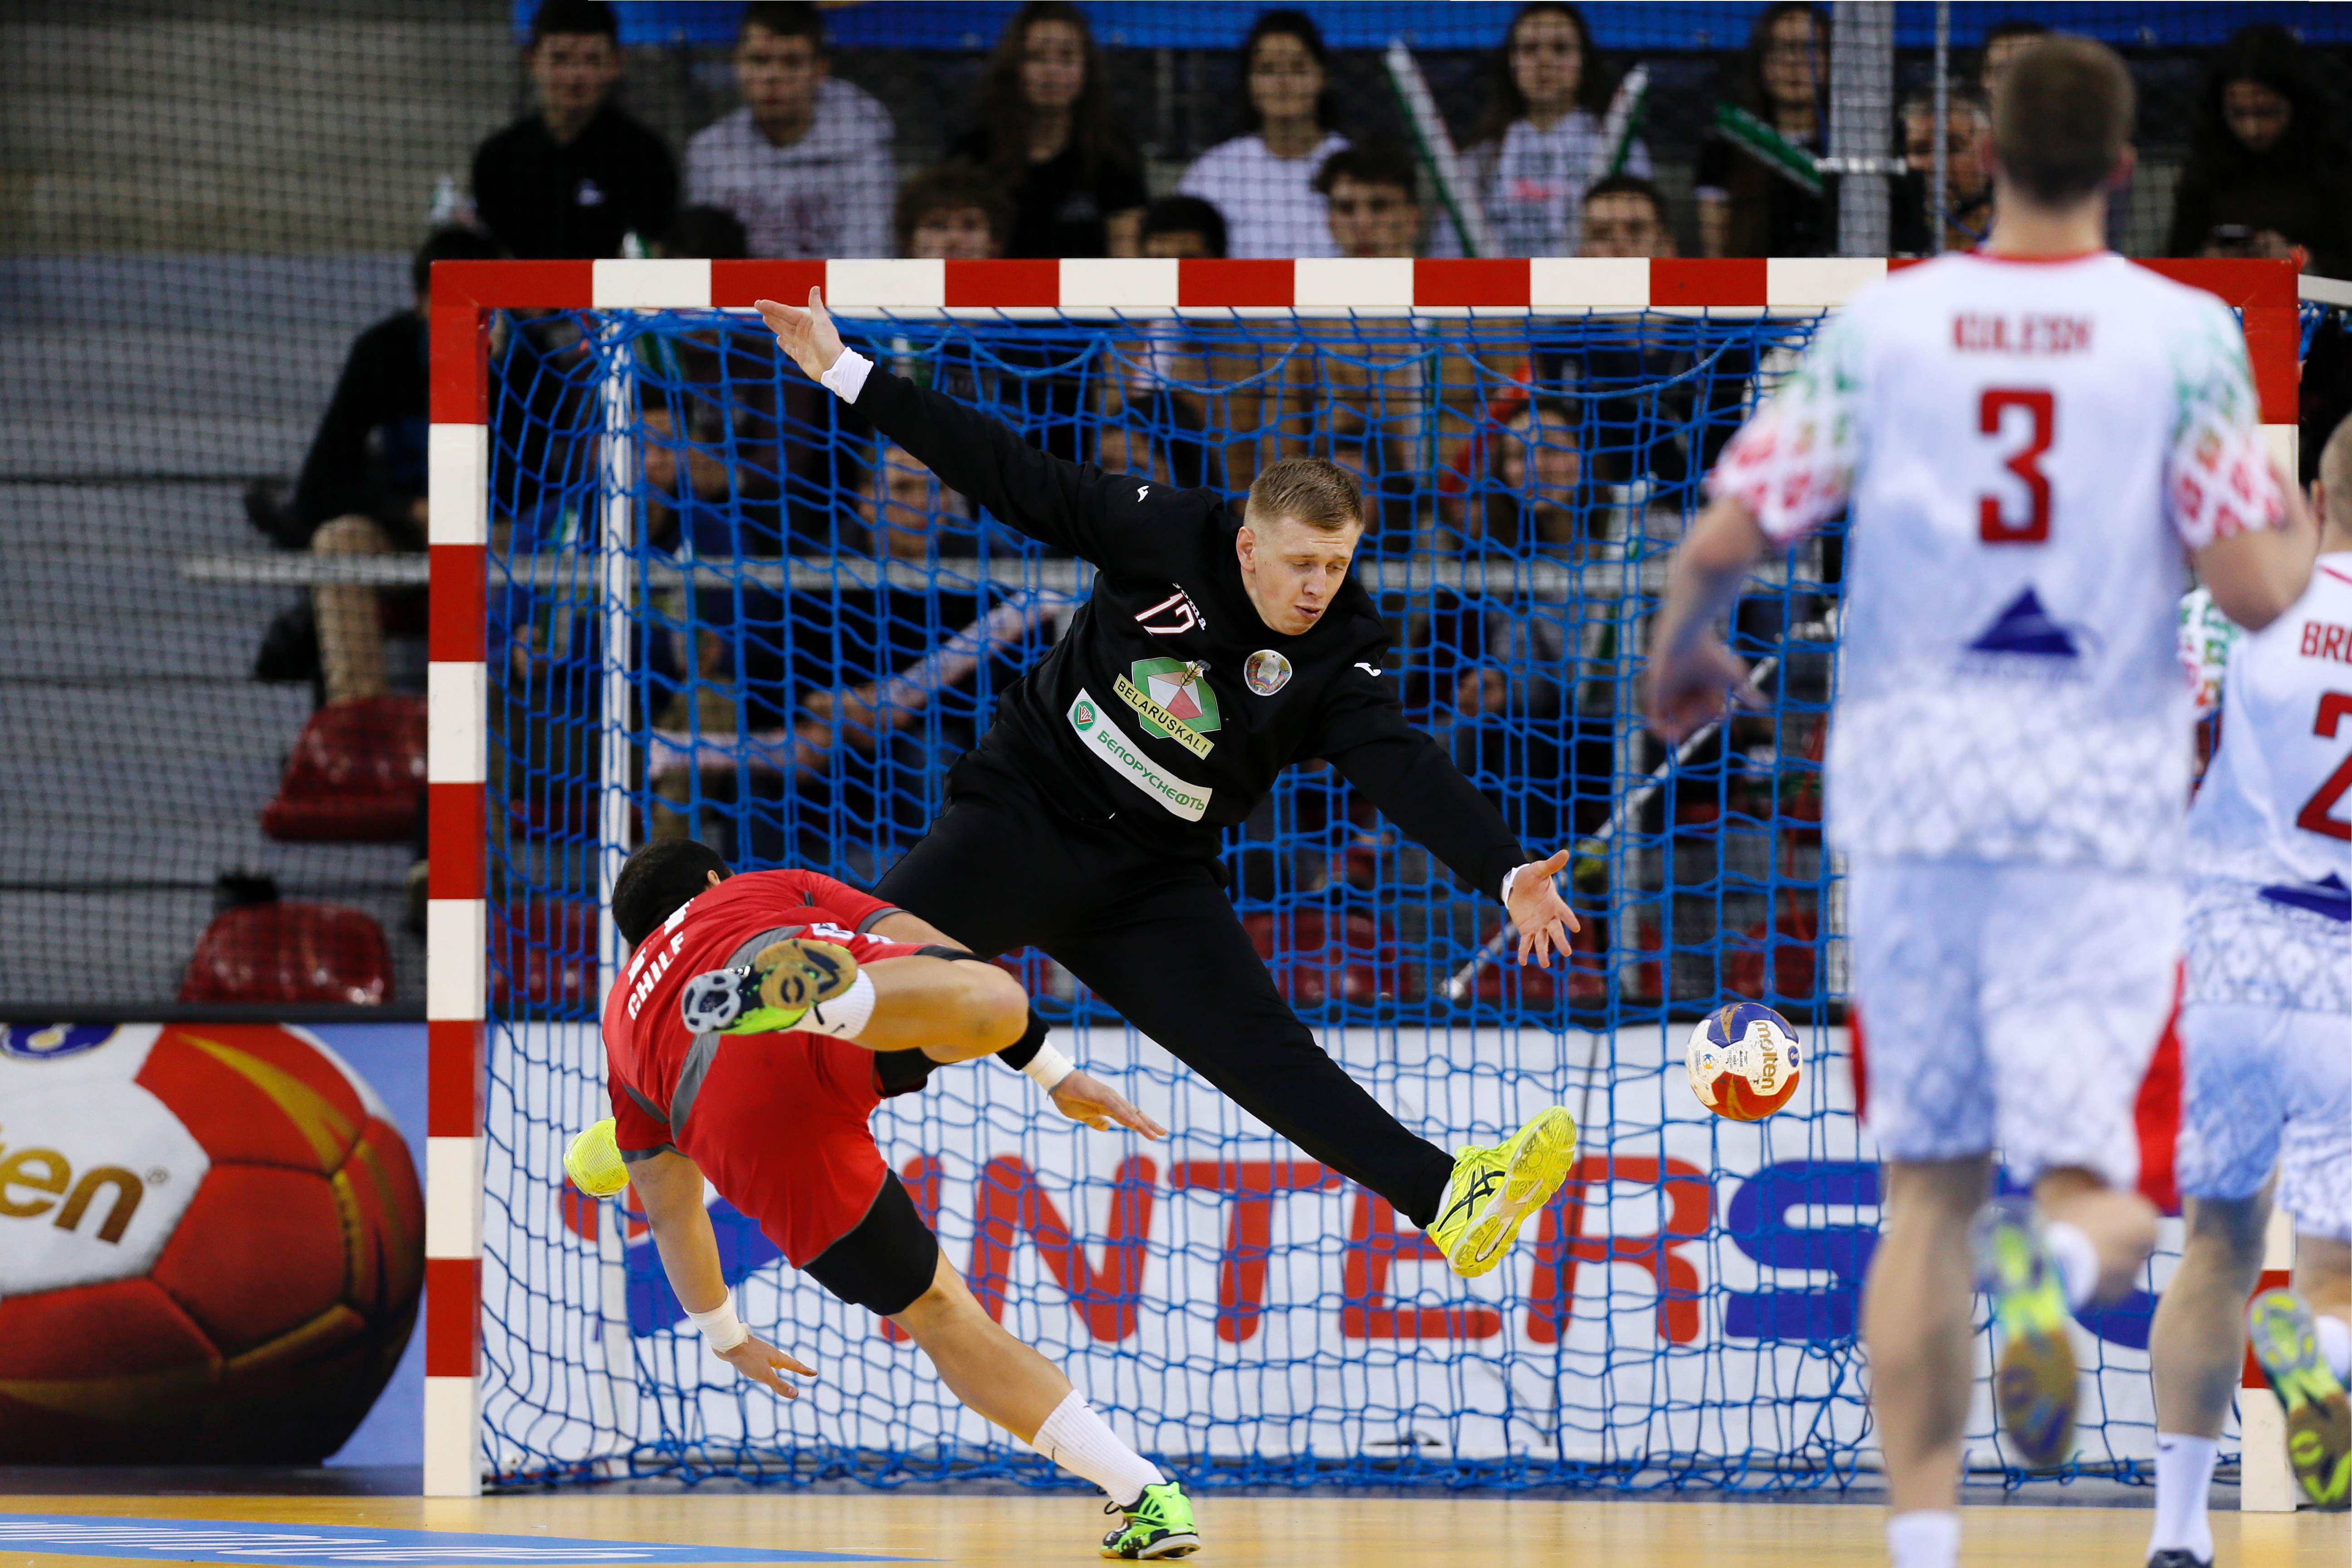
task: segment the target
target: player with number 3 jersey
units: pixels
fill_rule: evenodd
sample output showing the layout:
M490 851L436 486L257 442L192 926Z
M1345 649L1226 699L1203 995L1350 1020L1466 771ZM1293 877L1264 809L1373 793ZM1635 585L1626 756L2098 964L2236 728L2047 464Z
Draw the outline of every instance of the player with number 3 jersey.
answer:
M1705 513L1679 551L1652 641L1651 721L1676 738L1748 693L1743 668L1713 632L1757 557L1848 514L1841 668L1825 767L1826 826L1847 858L1856 1098L1889 1168L1863 1318L1894 1510L1888 1545L1898 1568L1949 1568L1957 1556L1956 1490L1967 1402L1970 1236L2004 1340L1995 1389L2013 1458L2048 1466L2069 1451L2076 1392L2069 1310L2126 1287L2154 1243L2154 1211L2137 1193L2136 1090L2171 1015L2183 911L2179 867L2190 756L2174 621L2189 555L2223 610L2245 626L2265 625L2301 591L2311 544L2265 451L2242 333L2227 305L2103 249L2105 192L2130 169L2131 80L2114 53L2086 39L2053 36L2018 58L1995 104L1996 215L1987 249L1906 268L1858 294L1722 454ZM1987 1205L1995 1152L2036 1203Z

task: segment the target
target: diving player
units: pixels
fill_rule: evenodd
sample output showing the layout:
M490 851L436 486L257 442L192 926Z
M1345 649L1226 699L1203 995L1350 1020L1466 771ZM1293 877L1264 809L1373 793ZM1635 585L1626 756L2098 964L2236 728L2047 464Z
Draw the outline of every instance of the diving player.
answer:
M734 1311L704 1198L704 1179L772 1240L789 1262L841 1300L889 1318L908 1333L963 1404L1106 1491L1122 1520L1102 1541L1103 1556L1150 1560L1186 1556L1199 1546L1191 1504L1179 1486L1126 1445L1052 1363L1008 1333L973 1298L877 1147L867 1120L885 1095L920 1084L922 1068L995 1053L1020 1039L1030 1024L1026 996L1008 973L950 947L889 942L871 931L901 911L832 879L793 870L731 876L714 852L689 839L646 845L625 864L612 890L613 919L634 956L605 1003L603 1024L613 1117L573 1140L565 1166L581 1188L601 1197L635 1186L675 1295L719 1359L787 1399L798 1392L781 1373L814 1370L751 1333ZM1152 1137L1164 1131L1114 1095L1092 1108Z

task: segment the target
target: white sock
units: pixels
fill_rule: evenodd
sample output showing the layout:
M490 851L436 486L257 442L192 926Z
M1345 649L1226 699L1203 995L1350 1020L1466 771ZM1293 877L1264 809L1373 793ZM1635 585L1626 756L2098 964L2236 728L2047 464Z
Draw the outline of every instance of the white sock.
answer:
M2352 1328L2345 1319L2322 1315L2315 1318L2315 1336L2320 1353L2333 1370L2340 1384L2352 1385Z
M2044 1227L2045 1244L2057 1268L2071 1310L2079 1311L2096 1293L2100 1271L2097 1249L2089 1237L2079 1226L2064 1221L2049 1221Z
M2209 1518L2210 1486L2219 1447L2216 1439L2159 1432L2156 1440L2156 1518L2147 1549L2150 1554L2168 1550L2185 1550L2200 1561L2211 1561L2214 1550Z
M1139 1500L1146 1486L1163 1483L1164 1473L1121 1441L1075 1389L1044 1421L1029 1444L1053 1462L1101 1488L1114 1501L1125 1507Z
M1892 1568L1957 1568L1960 1522L1956 1510L1916 1510L1892 1515L1888 1520L1886 1532Z

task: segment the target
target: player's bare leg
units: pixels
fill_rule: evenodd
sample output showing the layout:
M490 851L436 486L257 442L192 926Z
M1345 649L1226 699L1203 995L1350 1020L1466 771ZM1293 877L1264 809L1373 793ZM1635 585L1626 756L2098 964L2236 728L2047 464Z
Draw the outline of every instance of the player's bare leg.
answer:
M2149 1350L2158 1417L2156 1512L2148 1550L2154 1568L2199 1568L2215 1559L2207 1504L2219 1437L2237 1391L2246 1348L2245 1303L2259 1278L2269 1208L2268 1193L2240 1200L2189 1198L2184 1205L2186 1234L2179 1263L2165 1289L2152 1324Z
M1027 1025L1027 997L1013 976L985 963L921 956L880 959L861 966L846 950L823 941L791 939L764 948L749 966L695 976L682 1000L690 1026L736 1034L799 1027L818 1029L879 1053L918 1050L936 1063L956 1063L991 1055L1021 1037ZM629 1184L629 1172L619 1152L613 1118L593 1122L567 1144L564 1167L573 1183L591 1196L614 1196Z
M731 1035L805 1028L837 1036L879 1052L919 1049L937 1062L953 1063L991 1054L1019 1039L1026 1026L1027 1000L1017 981L1002 970L977 961L919 956L880 959L862 966L845 949L823 940L803 937L779 941L761 950L748 965L696 975L682 994L681 1005L688 1028Z
M2156 1243L2155 1206L2138 1192L2114 1187L2098 1176L2081 1169L2059 1169L2045 1173L2035 1184L2034 1197L2053 1238L2074 1304L2118 1297L2129 1291ZM2079 1277L2083 1254L2072 1247L2068 1232L2067 1226L2088 1241L2095 1262L2095 1280L2087 1283Z
M2352 1319L2352 1243L2344 1239L2309 1235L2297 1235L2293 1285L2322 1321L2332 1319L2340 1325ZM2345 1352L2352 1347L2340 1343L2324 1347L2339 1367ZM2323 1327L2322 1335L2333 1339L2336 1334Z
M1118 1437L1054 1364L989 1316L942 1254L930 1289L892 1319L922 1348L943 1381L963 1404L1056 1463L1102 1488L1124 1520L1103 1541L1105 1556L1154 1559L1185 1556L1199 1547L1190 1505L1179 1487Z
M1889 1537L1898 1568L1942 1568L1956 1559L1958 1534L1957 1493L1970 1383L1972 1268L1968 1242L1971 1224L1989 1190L1992 1163L1988 1155L1949 1161L1899 1163L1886 1166L1881 1236L1865 1283L1862 1325L1871 1375L1871 1400L1888 1475L1891 1512Z

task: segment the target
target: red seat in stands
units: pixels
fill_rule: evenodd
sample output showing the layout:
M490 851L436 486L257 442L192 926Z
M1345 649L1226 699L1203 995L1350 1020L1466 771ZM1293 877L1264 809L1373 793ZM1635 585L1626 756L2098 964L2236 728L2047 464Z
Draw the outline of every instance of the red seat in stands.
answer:
M1580 951L1567 963L1553 955L1549 969L1518 964L1516 942L1500 956L1482 966L1471 991L1472 998L1480 1003L1501 1005L1515 1005L1531 1010L1547 1010L1559 1005L1563 990L1570 1005L1582 1009L1605 1005L1608 986L1601 955Z
M1762 921L1749 926L1737 941L1725 942L1723 962L1724 986L1727 993L1782 1005L1812 1002L1817 991L1818 917L1813 908L1784 906L1773 929L1769 931Z
M1243 923L1261 958L1265 961L1282 994L1297 1006L1315 1006L1328 1001L1369 1003L1418 991L1370 917L1355 912L1334 917L1318 909L1257 912L1245 917Z
M425 799L426 702L420 695L386 695L335 703L316 710L306 723L289 756L276 796L262 809L261 825L268 837L284 841L402 842L415 836Z
M597 1006L599 969L597 910L592 904L542 900L509 908L494 906L490 936L489 982L493 1001L501 1005Z
M178 998L185 1002L382 1005L392 990L392 962L388 944L379 923L362 911L333 905L270 901L229 909L215 917L200 939L185 972Z

